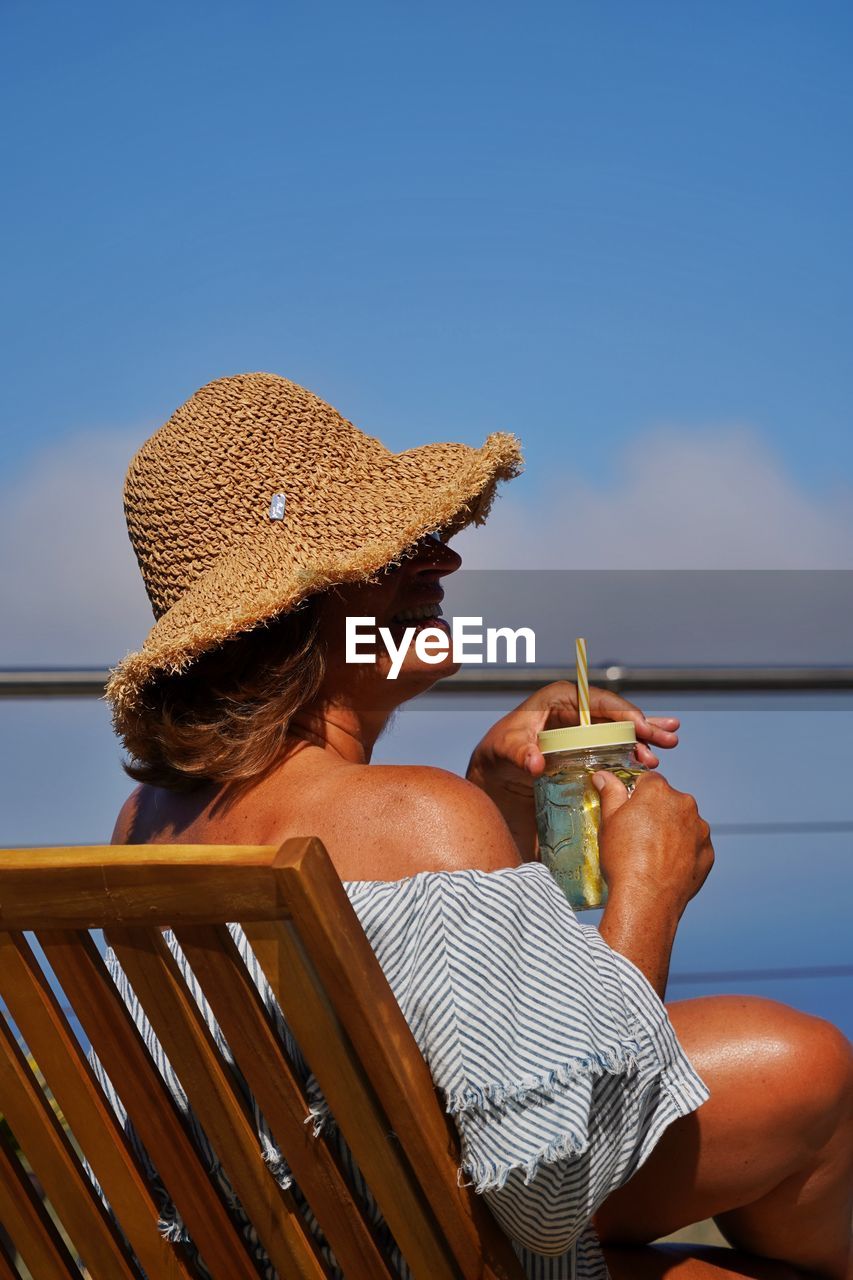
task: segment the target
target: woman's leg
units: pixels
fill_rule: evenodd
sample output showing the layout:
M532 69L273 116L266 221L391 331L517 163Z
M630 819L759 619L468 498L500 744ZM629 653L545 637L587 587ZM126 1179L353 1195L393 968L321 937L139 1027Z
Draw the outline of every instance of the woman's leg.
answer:
M713 1215L729 1242L751 1253L786 1262L827 1280L847 1280L853 1195L853 1050L839 1031L830 1024L772 1001L753 997L719 996L671 1003L667 1008L680 1042L712 1094L708 1102L695 1113L672 1123L647 1161L626 1186L611 1194L594 1218L601 1241L624 1245L646 1242Z

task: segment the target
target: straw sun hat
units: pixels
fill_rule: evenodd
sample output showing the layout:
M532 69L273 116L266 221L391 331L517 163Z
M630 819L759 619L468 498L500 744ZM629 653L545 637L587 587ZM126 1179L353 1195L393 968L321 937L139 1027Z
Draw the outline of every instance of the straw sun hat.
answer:
M220 379L201 388L143 444L130 463L124 486L124 506L129 533L156 620L140 651L128 654L111 673L106 692L118 732L133 719L146 685L160 673L179 674L198 656L228 638L292 609L312 593L336 584L369 580L382 566L399 561L423 535L435 531L455 532L486 519L499 480L511 478L523 469L519 440L511 433L493 432L479 449L459 443L431 443L396 454L352 424L314 394L277 375L254 373Z

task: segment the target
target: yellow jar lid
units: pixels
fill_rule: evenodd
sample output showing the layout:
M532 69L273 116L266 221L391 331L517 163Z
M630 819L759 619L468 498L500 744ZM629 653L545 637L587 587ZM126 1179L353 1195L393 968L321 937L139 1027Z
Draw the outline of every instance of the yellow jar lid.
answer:
M579 751L605 747L636 744L636 736L634 722L607 722L585 726L571 726L540 731L538 735L538 745L543 754L558 751Z

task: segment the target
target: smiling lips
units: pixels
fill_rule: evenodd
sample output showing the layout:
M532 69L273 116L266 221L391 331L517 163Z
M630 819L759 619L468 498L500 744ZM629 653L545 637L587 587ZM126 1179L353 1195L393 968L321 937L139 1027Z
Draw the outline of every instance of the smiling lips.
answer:
M439 603L425 604L407 609L401 611L391 619L391 625L400 625L411 622L419 622L432 619L443 619L443 613Z

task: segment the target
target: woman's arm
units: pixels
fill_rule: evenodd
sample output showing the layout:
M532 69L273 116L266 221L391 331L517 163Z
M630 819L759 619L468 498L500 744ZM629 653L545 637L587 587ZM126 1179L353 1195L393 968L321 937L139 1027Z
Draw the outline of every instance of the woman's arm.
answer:
M610 894L598 930L610 947L632 961L648 980L661 999L665 998L671 952L680 918L671 908L655 899L643 902L629 893L618 892Z
M608 900L598 929L610 947L624 955L642 971L661 998L665 995L671 951L677 927L688 901L697 893L711 869L714 857L708 824L700 817L694 797L671 788L662 776L651 773L641 776L630 798L624 785L615 775L602 771L593 777L601 796L601 821L599 843L601 867L608 886Z

